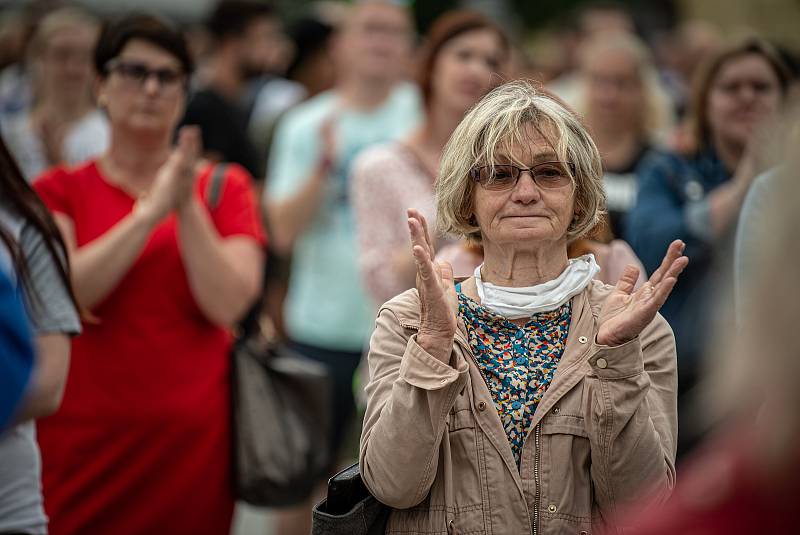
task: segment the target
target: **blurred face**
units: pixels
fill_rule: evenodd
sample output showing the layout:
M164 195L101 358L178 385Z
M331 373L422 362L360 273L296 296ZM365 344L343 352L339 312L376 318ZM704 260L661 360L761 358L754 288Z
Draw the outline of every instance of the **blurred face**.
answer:
M245 32L237 42L236 46L239 48L240 68L244 78L250 78L279 70L283 59L281 55L283 51L284 41L281 27L279 21L271 17L260 17L251 21L247 26Z
M585 79L587 106L587 116L590 122L601 123L604 128L615 125L621 128L631 129L636 128L641 124L644 111L644 94L640 75L634 60L624 50L609 50L603 54L592 56L583 68L583 75Z
M781 92L779 79L767 61L758 54L748 54L730 59L721 67L712 83L708 97L706 118L714 141L745 146L758 124L777 110L781 100Z
M97 36L97 31L90 27L76 26L56 31L49 38L36 62L40 82L38 86L40 92L44 92L56 90L60 96L73 100L80 98L89 98L91 94L91 87L93 76L92 54Z
M167 51L144 40L133 39L126 44L119 55L110 62L108 76L99 83L98 98L107 110L112 125L144 133L161 134L172 131L183 114L186 96L185 92L186 76L179 60Z
M535 183L529 172L522 172L515 187L506 191L491 191L480 185L475 186L473 196L473 210L484 241L500 245L507 244L533 244L544 241L555 242L566 241L566 234L574 215L574 187L571 182L556 188L543 188ZM523 146L512 146L507 149L497 151L498 163L513 163L521 167L532 167L543 162L559 160L545 140L529 123L525 129L527 143Z
M433 67L431 106L447 106L464 112L485 94L491 87L492 75L500 70L504 52L500 39L493 30L484 29L467 32L452 39L443 45L438 54Z
M375 79L397 79L404 75L409 63L412 41L412 31L409 17L405 10L387 3L369 2L357 6L351 14L342 31L335 46L336 56L341 68L347 69L356 76Z

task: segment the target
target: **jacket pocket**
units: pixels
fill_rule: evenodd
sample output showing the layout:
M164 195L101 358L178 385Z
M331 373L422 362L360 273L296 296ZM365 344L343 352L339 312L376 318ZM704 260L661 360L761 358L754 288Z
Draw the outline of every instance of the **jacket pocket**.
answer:
M574 414L550 414L541 423L542 455L540 468L541 480L540 522L542 534L579 533L584 532L591 533L592 489L590 470L591 464L590 445L582 416Z

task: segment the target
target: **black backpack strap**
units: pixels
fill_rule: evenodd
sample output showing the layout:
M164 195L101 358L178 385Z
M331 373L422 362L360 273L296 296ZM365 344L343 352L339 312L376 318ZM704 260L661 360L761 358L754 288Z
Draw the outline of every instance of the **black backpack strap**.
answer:
M206 199L210 210L215 209L219 203L227 165L226 163L219 163L214 165L214 167L211 173L211 177L208 183L206 193Z

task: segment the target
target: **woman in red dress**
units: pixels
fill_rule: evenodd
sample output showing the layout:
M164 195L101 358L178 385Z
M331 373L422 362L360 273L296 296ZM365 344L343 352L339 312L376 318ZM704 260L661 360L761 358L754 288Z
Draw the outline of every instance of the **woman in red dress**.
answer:
M109 116L112 138L107 153L75 169L53 169L34 185L53 213L66 241L73 270L72 280L77 298L90 319L73 345L73 359L61 412L38 423L43 461L43 491L52 534L217 534L229 532L234 502L230 485L229 327L241 317L260 292L264 240L248 173L234 165L226 167L218 200L210 204L206 198L213 165L199 162L199 131L191 126L182 129L173 148L174 129L183 113L192 62L182 35L154 17L130 16L104 29L94 56L99 77L98 100Z

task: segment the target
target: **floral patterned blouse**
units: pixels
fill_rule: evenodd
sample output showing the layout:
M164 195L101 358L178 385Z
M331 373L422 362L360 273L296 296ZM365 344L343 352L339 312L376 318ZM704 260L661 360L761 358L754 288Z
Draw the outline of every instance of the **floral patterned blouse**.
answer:
M554 310L535 314L522 328L496 314L459 292L459 311L464 320L470 345L480 370L488 386L505 431L518 467L520 463L521 451L535 411L554 376L565 346L571 317L571 301Z

